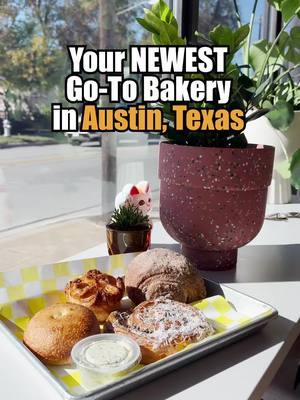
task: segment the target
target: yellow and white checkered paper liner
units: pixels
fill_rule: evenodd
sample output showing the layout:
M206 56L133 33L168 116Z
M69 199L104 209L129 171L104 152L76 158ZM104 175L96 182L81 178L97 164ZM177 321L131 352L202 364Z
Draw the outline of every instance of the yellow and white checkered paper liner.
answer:
M71 279L82 274L91 269L97 269L116 276L123 276L129 259L127 255L117 255L115 256L58 263L41 267L32 267L4 272L0 272L0 323L4 324L15 337L22 342L24 329L34 314L47 306L59 302L65 302L63 290L67 282ZM245 313L236 312L233 306L223 297L218 295L192 304L197 308L201 309L212 322L218 334L241 326L250 322L258 317L257 312L250 309ZM80 385L80 375L77 369L71 367L57 366L50 366L49 370L62 384L71 395L78 395L87 391ZM267 315L271 310L260 310L260 316Z

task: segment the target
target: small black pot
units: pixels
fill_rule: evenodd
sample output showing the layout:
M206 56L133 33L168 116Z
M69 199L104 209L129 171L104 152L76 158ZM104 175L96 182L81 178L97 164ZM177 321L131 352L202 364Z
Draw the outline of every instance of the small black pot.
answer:
M109 255L146 251L150 247L151 243L151 233L152 225L144 225L136 227L131 230L120 230L113 224L107 224L106 227L107 244Z

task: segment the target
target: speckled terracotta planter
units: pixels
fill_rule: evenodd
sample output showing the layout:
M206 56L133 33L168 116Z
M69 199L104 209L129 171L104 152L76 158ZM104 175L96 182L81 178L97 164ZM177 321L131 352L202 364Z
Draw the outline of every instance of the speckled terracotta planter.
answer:
M274 147L268 146L258 150L255 145L250 145L244 149L217 148L182 146L164 142L160 146L159 175L161 183L160 188L160 218L165 229L175 240L181 243L183 253L195 262L199 269L223 270L235 267L237 259L237 249L248 243L257 235L261 228L264 220L267 192L268 187L271 181L274 156Z

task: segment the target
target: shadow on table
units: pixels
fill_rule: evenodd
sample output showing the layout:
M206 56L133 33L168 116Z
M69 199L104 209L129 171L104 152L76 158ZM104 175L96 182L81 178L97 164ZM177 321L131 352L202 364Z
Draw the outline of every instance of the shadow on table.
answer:
M285 340L295 324L291 321L285 318L279 316L278 318L272 321L261 331L225 348L207 356L199 360L184 366L176 370L169 374L143 386L122 396L118 397L118 400L161 400L166 399L206 380L225 370L234 366L260 353ZM199 400L202 394L199 391Z
M270 245L248 246L239 249L238 256L237 268L229 271L220 271L216 272L210 271L201 271L202 275L207 278L215 281L224 283L235 282L281 282L300 281L300 268L299 264L300 254L300 244L292 245ZM180 251L180 244L160 244L154 243L151 247L162 247L169 248L175 251Z

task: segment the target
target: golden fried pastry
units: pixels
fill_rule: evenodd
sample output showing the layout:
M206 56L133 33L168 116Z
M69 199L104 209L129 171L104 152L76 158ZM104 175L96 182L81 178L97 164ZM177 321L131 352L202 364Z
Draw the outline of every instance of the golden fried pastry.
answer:
M66 300L71 303L79 304L88 308L94 312L99 322L104 322L112 311L116 310L120 307L120 303L125 291L123 279L114 277L96 270L91 270L82 276L68 283L65 289Z
M197 300L200 300L206 297L206 290L204 282L198 271L185 256L171 250L162 248L156 248L142 253L133 259L129 266L125 276L125 284L128 296L136 305L146 300L150 300L162 297L186 303L190 303Z
M178 351L190 344L200 341L214 333L214 330L202 312L193 306L175 301L164 299L158 299L151 301L145 301L138 306L131 312L124 312L116 311L111 313L105 324L105 331L119 333L129 336L139 344L142 354L142 363L148 364L161 359Z
M29 323L24 333L24 344L42 361L49 364L58 365L69 364L71 351L76 343L85 337L100 333L99 324L93 312L82 306L74 304L54 304L36 313Z

